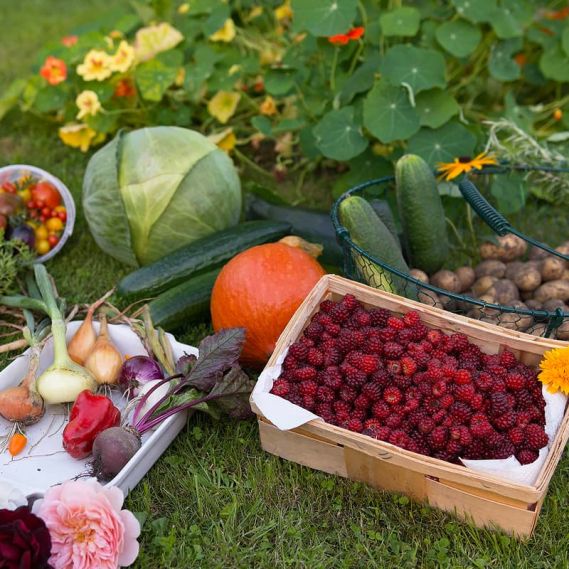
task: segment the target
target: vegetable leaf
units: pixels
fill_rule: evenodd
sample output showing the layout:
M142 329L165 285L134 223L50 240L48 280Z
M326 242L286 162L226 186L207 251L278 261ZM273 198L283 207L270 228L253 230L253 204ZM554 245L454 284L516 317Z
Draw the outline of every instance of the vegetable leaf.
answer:
M491 13L495 10L497 5L496 0L452 0L452 2L455 7L458 14L474 23L485 22L489 21Z
M443 125L451 118L458 113L460 107L452 95L446 91L439 89L433 89L419 94L416 99L416 109L420 117L421 125L433 128L437 128Z
M521 38L514 38L497 42L493 47L489 58L488 67L490 75L500 81L513 81L518 79L521 75L521 67L513 60L513 55L522 48L523 42Z
M256 382L249 378L245 372L237 365L234 365L228 373L215 383L208 396L208 406L216 408L233 418L239 420L248 418L252 413L249 403L249 396Z
M418 32L420 23L420 13L416 8L410 7L402 7L385 13L380 16L381 28L384 36L414 36Z
M544 52L541 57L539 64L541 70L545 77L560 82L565 82L569 81L569 58L561 48L558 43L554 47Z
M357 0L293 0L292 4L292 8L294 15L295 26L299 29L305 29L316 36L330 36L347 32L352 24L356 14Z
M443 48L451 54L457 57L462 58L469 56L477 47L480 42L482 35L480 29L475 25L463 20L447 22L440 25L436 31L436 36L437 40Z

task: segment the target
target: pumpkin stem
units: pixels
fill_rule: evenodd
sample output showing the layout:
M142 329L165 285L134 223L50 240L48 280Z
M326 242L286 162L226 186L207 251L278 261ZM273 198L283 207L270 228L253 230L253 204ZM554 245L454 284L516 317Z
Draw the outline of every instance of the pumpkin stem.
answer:
M316 258L322 254L323 250L323 246L319 244L311 243L297 236L290 235L282 238L279 242L292 247L298 248L304 251L313 257Z

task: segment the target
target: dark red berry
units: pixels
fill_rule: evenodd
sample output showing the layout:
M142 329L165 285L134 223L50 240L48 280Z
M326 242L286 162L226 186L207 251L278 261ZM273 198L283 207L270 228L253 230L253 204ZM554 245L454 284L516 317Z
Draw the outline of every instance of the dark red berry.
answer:
M299 390L300 394L304 396L316 397L317 392L318 388L318 384L314 381L305 381L299 385Z
M363 430L363 424L361 420L355 419L349 419L343 426L347 429L354 432L361 433Z
M308 338L317 341L321 339L321 336L324 330L323 326L317 322L311 322L304 331L304 335Z
M314 380L317 376L317 370L313 367L307 366L297 368L294 372L294 377L299 381L305 381Z
M402 331L405 327L405 323L401 318L393 316L390 316L387 320L387 324L386 322L387 327L397 331Z
M415 311L412 311L407 313L403 316L403 320L406 325L410 327L413 327L420 323L420 317L419 313Z
M336 413L342 413L349 414L351 410L351 406L346 402L342 400L335 400L332 405L335 412Z
M359 394L354 401L354 407L357 409L368 410L371 404L371 400L366 396L362 394Z
M532 463L537 459L539 455L538 451L530 449L522 449L515 454L516 459L523 465Z
M436 426L430 433L428 437L429 445L434 449L441 449L445 447L447 442L448 436L448 428L441 426Z
M413 375L417 370L418 367L417 364L413 358L405 356L400 359L401 367L402 371L404 375L409 376Z
M526 381L525 377L521 374L511 373L506 376L505 381L506 387L511 390L515 391L524 389L525 385L526 385Z
M379 308L380 309L373 309L369 311L370 316L372 321L372 325L381 327L385 327L387 321L391 314L388 310Z
M468 383L470 384L460 385L456 386L455 392L454 392L456 399L468 403L471 401L475 394L475 389L472 383Z
M385 401L381 400L373 403L372 408L372 413L375 418L382 420L386 418L390 415L391 411L390 407Z
M385 420L385 425L393 429L400 427L403 423L403 415L399 413L391 413Z
M375 382L371 381L363 385L360 393L366 396L373 402L381 399L382 393L382 387Z
M472 379L471 373L468 370L464 369L460 369L455 372L454 377L454 382L458 385L465 385L471 383Z
M326 313L330 313L332 310L336 305L336 303L328 299L321 302L319 307L322 312Z
M507 369L511 369L517 364L517 360L515 356L512 352L508 350L504 350L500 355L499 359L500 365Z
M320 385L317 390L316 397L317 401L326 402L332 402L335 398L335 394L333 390L329 387L325 385Z
M310 348L308 351L307 357L306 359L309 364L315 367L319 367L323 365L324 360L324 356L321 351L316 348Z
M546 446L547 446L549 440L548 436L541 425L533 424L528 424L525 429L525 444L528 448L536 451Z
M344 386L339 389L339 395L342 400L351 403L354 401L357 396L357 392L354 388L347 385Z
M514 427L508 431L508 436L511 442L517 447L521 446L525 439L524 429L520 427Z
M290 391L290 384L286 380L282 379L276 379L271 390L272 394L282 397L286 396Z
M401 391L397 387L391 386L390 387L386 387L384 391L383 396L384 401L391 405L396 405L400 403L403 398Z

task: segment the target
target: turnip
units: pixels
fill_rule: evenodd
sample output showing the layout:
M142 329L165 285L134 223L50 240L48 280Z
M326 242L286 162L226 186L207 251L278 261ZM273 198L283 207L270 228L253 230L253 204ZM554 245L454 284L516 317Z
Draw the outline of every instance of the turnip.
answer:
M117 475L141 447L141 439L139 434L133 429L129 427L112 427L100 433L95 439L92 452L93 456L92 466L94 475L100 480L109 481Z

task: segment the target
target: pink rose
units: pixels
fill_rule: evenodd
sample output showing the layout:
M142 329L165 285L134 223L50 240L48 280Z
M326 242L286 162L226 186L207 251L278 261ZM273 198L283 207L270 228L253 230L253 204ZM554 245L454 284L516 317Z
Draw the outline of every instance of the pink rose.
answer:
M139 549L137 538L140 534L140 524L129 510L121 510L124 500L123 492L115 487L105 488L94 479L80 481L69 481L48 490L44 498L35 502L33 506L33 513L43 519L51 535L52 546L50 562L54 569L114 569L132 564L138 555Z

